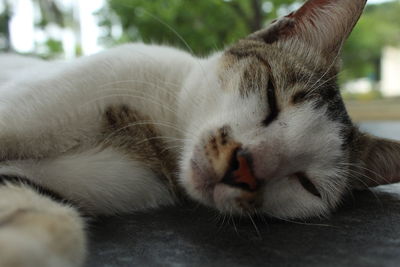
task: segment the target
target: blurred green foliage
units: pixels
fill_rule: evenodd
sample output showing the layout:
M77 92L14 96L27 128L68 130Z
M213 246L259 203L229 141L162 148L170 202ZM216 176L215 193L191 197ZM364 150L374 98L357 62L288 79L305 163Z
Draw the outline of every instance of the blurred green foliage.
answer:
M44 42L45 52L40 55L43 58L48 59L61 54L64 52L63 46L61 41L50 38L51 39L46 40L45 44Z
M105 28L105 35L103 39L107 44L111 44L132 41L154 42L178 46L189 50L198 55L204 55L222 48L226 45L244 37L248 34L261 28L270 20L276 17L276 11L283 6L291 4L296 0L276 0L272 1L258 0L239 1L235 0L226 1L218 0L203 0L199 1L177 0L157 0L153 1L143 0L109 0L104 8L98 14L101 19L100 25ZM123 30L122 35L116 39L113 33L114 25L119 22Z
M298 7L303 0L107 0L105 6L96 13L104 33L100 41L107 46L133 41L153 42L167 44L180 47L198 55L207 55L213 51L221 49L254 31L267 26L271 20ZM361 77L369 77L375 80L379 80L381 51L383 47L388 45L400 46L400 0L389 2L377 5L368 5L362 17L345 45L342 56L343 60L343 71L340 76L341 82ZM44 28L50 23L56 24L60 27L68 27L76 31L77 39L79 39L79 22L74 20L73 11L61 8L60 1L50 0L31 0L37 5L40 15L35 27ZM9 49L9 41L8 22L12 12L6 8L0 16L0 45L3 50ZM45 46L43 57L49 58L63 53L63 48L59 40L50 39L39 46ZM76 55L81 55L81 46L77 43L76 50ZM7 4L10 0L0 0Z
M47 27L50 25L55 25L61 28L71 28L79 35L79 22L75 20L73 12L70 8L67 8L58 1L52 0L31 0L36 14L35 13L34 26L36 30L40 29L46 32ZM0 6L3 6L3 10L0 14L0 51L8 51L12 50L10 43L10 27L9 23L14 11L13 9L18 3L18 1L10 0L0 0ZM64 53L64 48L61 41L62 35L57 38L47 36L47 39L40 43L36 42L34 43L35 47L33 54L42 58L48 59L62 56ZM76 47L77 55L79 55L80 47ZM22 5L26 5L26 1L25 3Z
M11 11L9 6L7 2L4 2L4 9L2 13L0 13L0 38L4 42L0 43L0 51L8 51L11 49L10 40L10 34L8 25L9 21L11 18Z
M348 80L360 77L369 77L375 80L379 80L381 55L383 47L388 46L396 46L400 47L400 1L396 1L375 5L368 5L365 11L346 43L342 54L344 69L340 79Z

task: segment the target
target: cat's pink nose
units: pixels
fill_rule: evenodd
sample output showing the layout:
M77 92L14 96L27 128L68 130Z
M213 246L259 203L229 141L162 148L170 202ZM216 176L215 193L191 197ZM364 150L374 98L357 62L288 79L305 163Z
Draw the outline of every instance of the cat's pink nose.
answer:
M240 149L242 148L237 148L232 155L230 165L221 182L232 186L241 188L248 191L256 191L259 186L259 182L255 177L252 170L251 163L251 155L247 151Z

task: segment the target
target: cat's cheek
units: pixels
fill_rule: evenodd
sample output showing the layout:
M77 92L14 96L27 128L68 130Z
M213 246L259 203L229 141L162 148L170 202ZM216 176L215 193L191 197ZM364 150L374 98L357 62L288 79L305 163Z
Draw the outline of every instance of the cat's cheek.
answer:
M190 197L204 204L208 205L212 205L213 202L212 197L212 185L206 183L203 171L200 167L195 164L193 160L188 160L183 168L181 173L180 182L182 186Z
M305 219L317 216L326 217L330 212L330 208L325 202L305 191L302 187L299 182L294 179L279 179L267 185L263 193L263 199L262 212L270 216L282 219L293 219L291 218Z

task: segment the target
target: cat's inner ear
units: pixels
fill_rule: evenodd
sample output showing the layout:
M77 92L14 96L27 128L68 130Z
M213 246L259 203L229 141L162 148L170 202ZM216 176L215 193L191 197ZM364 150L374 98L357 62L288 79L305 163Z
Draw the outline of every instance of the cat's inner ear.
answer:
M281 41L292 43L296 48L296 42L300 41L305 45L311 47L329 55L336 55L339 51L343 43L350 33L358 20L366 4L366 0L309 0L298 10L288 15L273 22L268 28L259 31L249 36L249 38L254 38L261 39L267 43L272 43Z
M360 162L361 164L357 171L350 176L352 177L357 176L357 179L353 181L353 187L356 189L363 189L367 187L372 187L380 185L400 182L400 142L395 141L371 136L362 133L359 138L358 146L360 150Z

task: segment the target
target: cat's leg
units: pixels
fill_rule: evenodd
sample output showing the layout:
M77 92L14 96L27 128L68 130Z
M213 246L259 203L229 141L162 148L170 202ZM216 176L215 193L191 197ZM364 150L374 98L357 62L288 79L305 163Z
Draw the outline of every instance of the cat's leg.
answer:
M98 131L100 135L97 140L97 145L89 148L79 147L62 154L39 159L9 160L0 165L0 173L19 175L25 177L42 186L57 192L67 199L73 201L90 214L113 214L121 212L127 212L173 204L178 187L175 175L176 171L176 154L169 149L169 145L162 141L163 137L158 131L146 118L136 111L123 105L109 107L101 117L101 127Z
M154 162L145 162L119 149L112 147L97 147L88 150L61 155L57 157L47 159L10 161L0 165L0 173L23 177L42 187L55 192L76 205L87 214L91 215L124 213L174 204L174 195L175 189L168 179L154 168Z
M9 267L23 267L34 266L49 267L53 266L68 267L75 267L83 264L86 247L83 220L75 209L65 204L59 203L46 196L39 194L33 187L15 182L6 182L0 185L0 266ZM7 177L2 176L2 180L7 180Z

